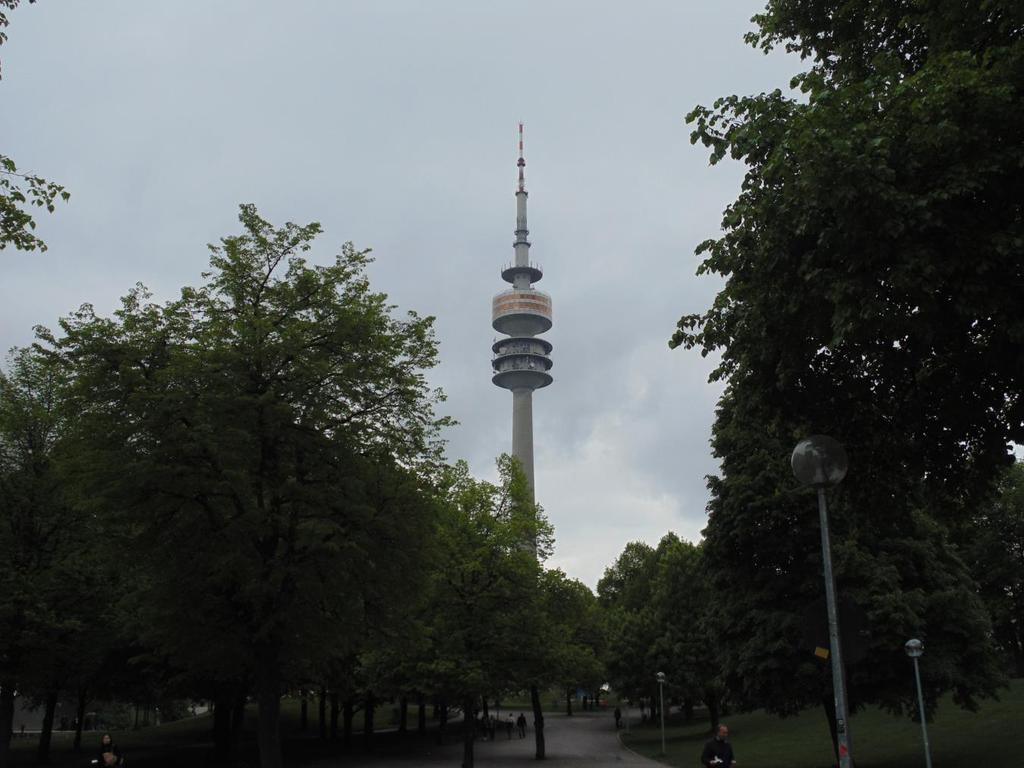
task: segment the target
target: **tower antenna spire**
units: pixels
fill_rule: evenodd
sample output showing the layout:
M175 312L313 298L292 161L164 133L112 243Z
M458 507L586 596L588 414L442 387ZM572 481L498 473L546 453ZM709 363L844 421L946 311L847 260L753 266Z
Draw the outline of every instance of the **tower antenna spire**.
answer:
M518 148L519 152L517 164L518 168L518 191L522 192L525 191L525 184L524 171L526 163L524 158L523 123L519 121L518 126Z

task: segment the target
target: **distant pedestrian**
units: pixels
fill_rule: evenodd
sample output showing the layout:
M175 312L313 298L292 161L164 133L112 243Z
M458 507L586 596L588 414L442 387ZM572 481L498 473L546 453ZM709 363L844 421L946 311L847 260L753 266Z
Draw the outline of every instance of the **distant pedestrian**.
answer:
M736 763L731 745L728 740L729 730L725 724L719 724L715 737L705 744L700 760L701 764L707 768L732 768Z
M621 709L617 705L614 710L614 714L615 726L617 730L620 728L622 715Z
M505 723L508 741L512 739L515 723L513 717L511 713L509 713L506 719Z
M520 713L516 721L517 723L519 735L520 738L525 738L527 729L527 721L524 714Z

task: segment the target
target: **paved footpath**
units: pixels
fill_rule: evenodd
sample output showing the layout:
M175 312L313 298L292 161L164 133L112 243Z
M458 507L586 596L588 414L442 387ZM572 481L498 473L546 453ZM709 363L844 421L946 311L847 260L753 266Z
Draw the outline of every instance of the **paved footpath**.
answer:
M534 766L545 768L596 768L617 767L652 768L661 764L633 753L621 745L616 734L612 714L608 711L599 713L583 712L570 717L560 714L545 714L546 759L540 763L534 759L534 743L532 723L526 739L520 739L515 733L510 741L501 730L494 741L477 741L475 745L475 768L513 768L517 766ZM429 753L335 761L319 761L313 764L317 768L412 768L419 765L434 766L448 765L457 768L461 765L462 746L460 742L433 748Z

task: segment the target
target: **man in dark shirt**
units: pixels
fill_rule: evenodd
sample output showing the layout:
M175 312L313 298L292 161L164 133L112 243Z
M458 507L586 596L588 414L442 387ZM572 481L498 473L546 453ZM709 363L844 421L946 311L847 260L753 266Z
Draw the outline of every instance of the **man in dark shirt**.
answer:
M716 736L705 744L700 760L701 764L707 768L732 768L736 763L731 745L728 741L729 730L725 724L720 724L717 730Z

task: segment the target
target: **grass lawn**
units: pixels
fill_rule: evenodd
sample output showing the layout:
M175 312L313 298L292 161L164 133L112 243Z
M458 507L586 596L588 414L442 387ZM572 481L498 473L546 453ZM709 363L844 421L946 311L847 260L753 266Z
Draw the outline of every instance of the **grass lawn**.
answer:
M131 765L143 768L177 768L182 765L201 768L207 764L212 748L212 716L205 715L136 730L111 731L114 741L129 759ZM318 701L310 700L308 711L308 725L305 733L299 730L300 701L296 698L284 698L281 704L281 729L287 763L297 760L301 762L309 758L338 755L341 747L337 744L318 740ZM50 768L86 768L97 754L101 732L83 732L83 751L78 755L72 751L73 733L57 731L52 736ZM246 711L241 747L242 764L255 765L255 735L257 728L257 707L251 704ZM12 738L13 766L29 768L36 765L37 733L27 738ZM407 748L418 740L413 732L401 740L393 731L379 734L378 749L383 753ZM398 706L381 702L375 709L375 729L392 730L396 724L394 716ZM353 746L358 752L362 747L363 713L359 711L353 721ZM415 732L417 708L410 706L408 727ZM428 707L428 728L436 725L430 720Z
M936 718L928 727L934 768L967 768L978 765L1024 766L1024 678L1013 681L1010 690L1002 692L1000 701L984 701L977 713L964 712L947 699L941 702ZM797 717L781 719L758 712L735 715L723 719L729 726L738 764L744 768L827 768L833 765L832 751L824 714L819 710L809 710ZM853 750L858 768L910 768L925 765L920 725L906 718L897 718L876 709L861 711L850 719ZM629 734L622 733L624 743L637 752L670 765L696 768L703 743L708 737L706 719L686 725L674 711L666 724L666 757L661 756L660 730L657 725L633 726Z
M532 719L532 703L528 692L520 692L522 693L510 695L506 700L500 700L500 708L502 712L513 711L517 713L522 712ZM566 705L564 693L552 690L541 692L541 708L543 712L561 713L566 711ZM584 711L579 701L573 700L573 712L580 712ZM493 710L494 702L492 698L490 705Z

